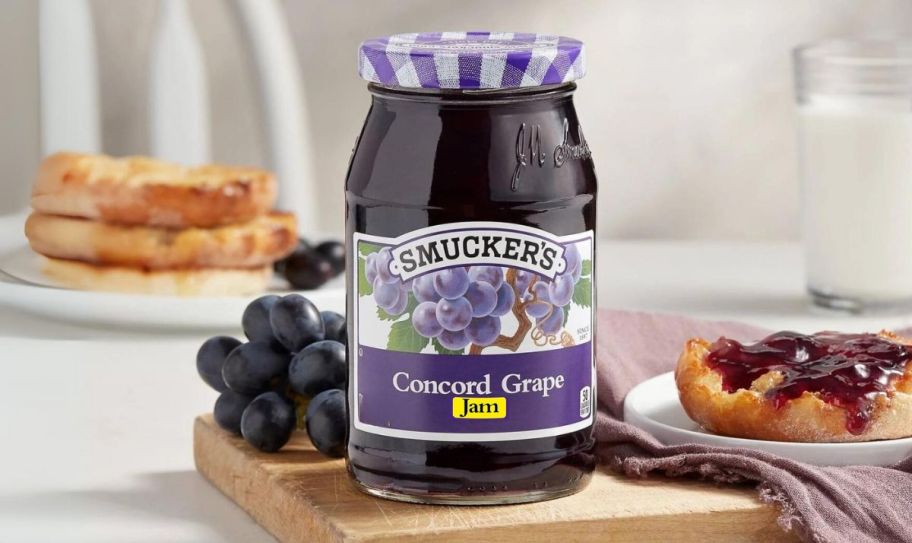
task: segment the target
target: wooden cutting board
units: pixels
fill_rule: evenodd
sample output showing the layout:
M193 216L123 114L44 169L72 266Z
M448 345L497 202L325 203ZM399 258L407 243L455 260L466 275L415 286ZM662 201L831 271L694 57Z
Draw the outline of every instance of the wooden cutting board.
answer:
M210 414L196 418L194 429L194 458L199 472L282 542L397 542L438 541L476 543L486 541L534 543L670 541L681 542L761 542L798 541L775 525L776 508L759 503L752 488L718 487L709 483L654 477L642 480L631 480L599 470L586 490L573 496L535 504L477 507L429 506L401 503L369 497L356 489L348 479L343 460L329 460L316 452L302 433L277 454L259 453L239 438L217 427Z

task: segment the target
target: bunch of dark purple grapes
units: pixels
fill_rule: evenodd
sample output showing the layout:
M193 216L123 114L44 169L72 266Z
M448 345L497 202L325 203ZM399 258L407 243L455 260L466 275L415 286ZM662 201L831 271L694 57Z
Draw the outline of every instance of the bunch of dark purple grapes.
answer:
M569 303L573 301L586 307L590 304L591 286L586 266L576 245L568 244L564 252L565 270L550 280L535 273L517 269L512 284L506 280L505 269L497 266L458 266L426 274L404 282L390 272L391 252L385 247L367 254L364 262L362 294L371 294L378 307L381 318L395 321L400 315L409 314L409 319L395 322L388 348L419 352L431 340L439 352L462 352L470 344L485 347L493 344L501 334L501 318L511 311L518 300L541 335L553 336L559 333L566 321ZM402 338L396 327L409 323L419 338ZM585 279L584 287L579 293L576 285Z
M295 289L310 290L318 288L333 278L342 274L345 268L345 247L341 242L332 240L323 241L315 246L311 245L307 240L301 238L293 252L274 264L274 270L286 279L291 287Z
M583 262L579 251L575 244L569 244L565 247L564 257L566 264L565 270L551 280L519 269L516 273L515 285L517 292L521 292L520 300L525 303L525 313L535 321L535 328L545 335L550 336L558 334L563 327L569 310L568 305L574 298L576 287L583 274ZM583 297L581 305L589 305L588 301Z
M367 255L365 275L372 288L373 297L379 308L393 316L401 315L411 307L410 320L412 327L421 337L436 340L442 348L451 351L463 351L470 343L483 347L493 344L501 332L501 317L510 312L515 301L515 294L511 285L505 281L504 270L496 266L458 266L423 275L403 283L389 273L390 252L386 247L377 252Z
M347 429L347 413L344 389L347 381L346 322L342 315L329 311L320 312L312 302L296 293L282 297L271 295L260 297L249 304L242 317L242 326L248 342L244 343L230 336L216 336L205 341L197 353L196 364L201 378L220 394L214 406L214 419L219 426L241 436L254 447L265 452L275 452L287 443L295 429L304 427L314 446L322 453L332 457L342 457Z

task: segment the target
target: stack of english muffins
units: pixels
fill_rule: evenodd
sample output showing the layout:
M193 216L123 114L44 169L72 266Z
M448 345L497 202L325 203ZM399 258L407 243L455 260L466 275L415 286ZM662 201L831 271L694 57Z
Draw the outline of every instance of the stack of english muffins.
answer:
M273 263L293 251L297 241L296 221L292 214L272 211L276 196L276 181L270 172L256 168L213 165L187 167L142 157L113 158L101 155L58 153L45 158L38 171L31 200L33 211L24 228L32 249L46 257L45 273L56 282L72 288L167 295L208 296L247 294L264 290L271 279Z

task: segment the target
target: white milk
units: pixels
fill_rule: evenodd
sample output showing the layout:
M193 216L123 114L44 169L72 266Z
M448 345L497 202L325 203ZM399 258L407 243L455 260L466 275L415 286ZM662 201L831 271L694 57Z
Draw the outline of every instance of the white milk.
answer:
M803 215L808 287L817 293L872 304L912 300L912 103L898 98L853 98L849 100L815 98L799 107L799 139L803 188Z

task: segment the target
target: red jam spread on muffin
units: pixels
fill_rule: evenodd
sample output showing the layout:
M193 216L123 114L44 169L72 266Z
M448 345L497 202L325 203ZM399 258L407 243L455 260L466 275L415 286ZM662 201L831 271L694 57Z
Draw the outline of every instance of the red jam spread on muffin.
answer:
M706 359L707 365L722 376L723 389L728 393L750 388L753 381L769 371L782 372L784 379L765 393L778 409L789 400L797 398L806 391L818 394L822 400L847 411L846 429L854 435L862 434L869 424L876 396L887 393L892 381L904 373L906 364L912 357L912 349L907 345L873 334L848 334L825 332L808 335L791 332L778 332L748 346L731 339L721 338L713 344Z

